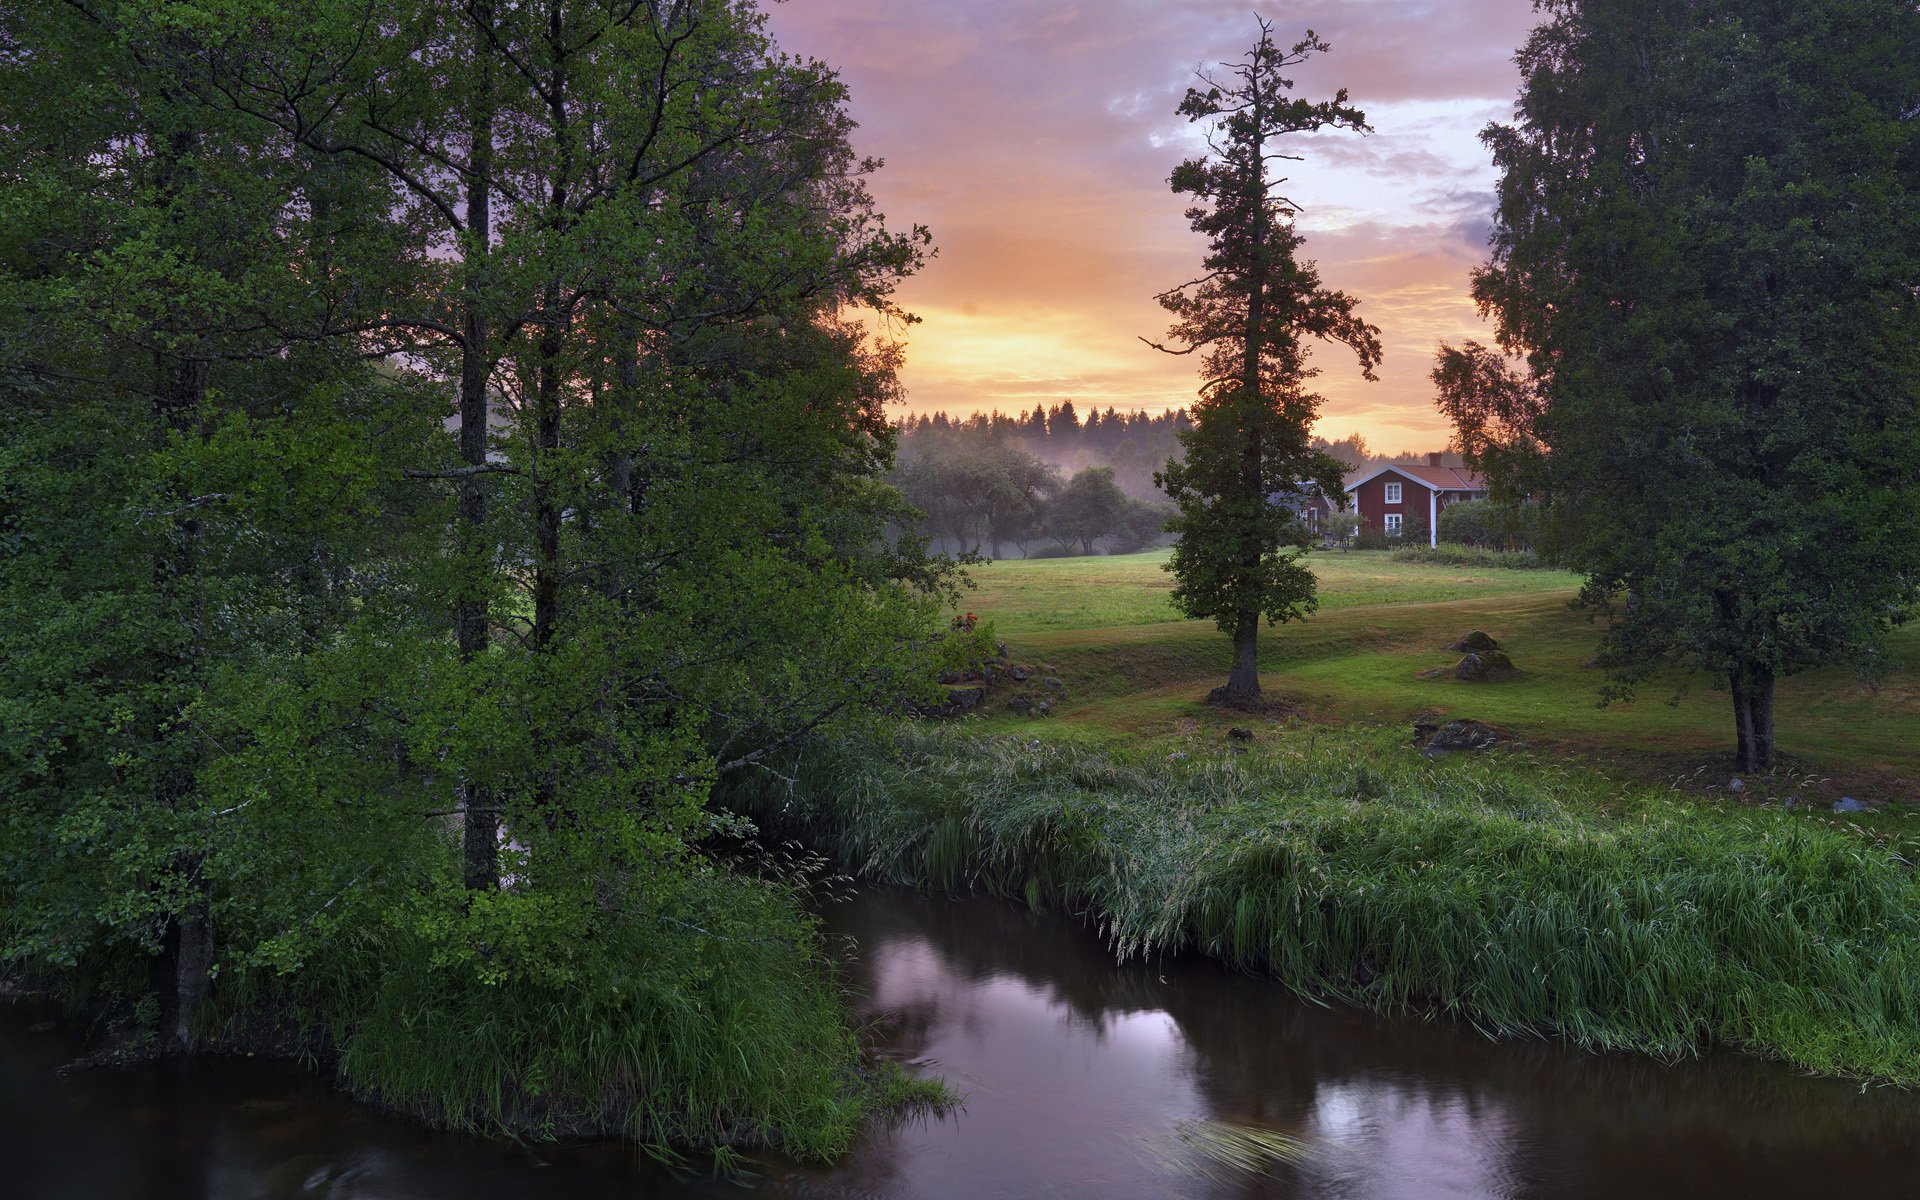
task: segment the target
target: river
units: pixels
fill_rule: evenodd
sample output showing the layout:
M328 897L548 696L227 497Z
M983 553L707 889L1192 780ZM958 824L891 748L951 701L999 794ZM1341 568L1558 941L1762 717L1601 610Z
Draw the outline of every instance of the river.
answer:
M429 1132L351 1104L322 1080L281 1064L229 1060L52 1075L76 1050L70 1032L0 1009L0 1196L44 1200L324 1197L334 1200L595 1200L599 1198L993 1198L1420 1200L1449 1197L1553 1198L1920 1197L1920 1096L1823 1080L1730 1054L1669 1066L1633 1056L1597 1056L1544 1042L1493 1042L1444 1020L1390 1019L1300 1002L1273 985L1188 959L1115 966L1097 936L1074 922L983 899L950 900L880 889L833 906L826 918L879 1053L944 1077L968 1098L963 1111L871 1131L832 1169L763 1160L749 1179L720 1182L677 1175L620 1145L530 1146Z

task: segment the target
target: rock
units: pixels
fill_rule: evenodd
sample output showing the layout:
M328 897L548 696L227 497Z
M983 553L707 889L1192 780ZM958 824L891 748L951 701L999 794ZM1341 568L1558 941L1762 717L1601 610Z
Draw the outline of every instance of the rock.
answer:
M1053 706L1051 701L1045 700L1040 700L1035 707L1035 711L1041 715L1048 715L1052 710Z
M1484 632L1476 630L1470 632L1458 641L1448 646L1448 650L1466 653L1482 654L1489 651L1497 651L1500 644Z
M1495 682L1511 678L1517 673L1511 661L1505 653L1498 650L1488 650L1483 652L1469 653L1462 658L1453 671L1455 678L1469 682Z
M1454 752L1487 750L1499 743L1499 733L1492 727L1477 720L1455 720L1441 727L1426 744L1425 752L1430 758Z
M996 643L996 655L998 658L1005 659L1009 657L1007 645L1004 641Z
M1064 694L1065 686L1063 681L1056 677L1049 675L1041 678L1040 682L1042 687L1056 694Z
M983 687L956 688L949 693L949 703L954 712L969 712L978 707L985 698L987 690Z
M1840 813L1860 813L1873 811L1868 805L1850 796L1845 796L1832 804L1832 811Z
M979 676L986 686L991 687L996 681L997 674L993 666L990 664L983 667Z
M1181 762L1186 761L1189 757L1186 752L1180 751L1170 753L1166 757L1166 761L1170 763Z
M1790 810L1793 809L1801 803L1800 798L1796 795L1789 795L1784 802L1783 807Z
M1239 742L1250 742L1254 739L1252 730L1234 727L1228 729L1227 736L1229 740Z
M1733 793L1740 793L1746 790L1746 786L1740 778L1734 776L1729 782L1727 786L1728 790Z
M1005 706L1006 711L1019 715L1031 715L1033 711L1033 702L1024 696L1016 696L1008 701Z
M1007 669L1008 678L1018 682L1023 682L1031 678L1033 673L1030 668L1022 665L1014 665Z

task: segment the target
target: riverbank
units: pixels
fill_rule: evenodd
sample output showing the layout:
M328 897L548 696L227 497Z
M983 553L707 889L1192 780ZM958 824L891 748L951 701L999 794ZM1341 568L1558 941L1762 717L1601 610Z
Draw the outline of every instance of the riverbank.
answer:
M1121 958L1195 951L1277 980L1300 994L1388 1011L1449 1013L1491 1034L1559 1037L1594 1050L1632 1050L1673 1060L1725 1045L1823 1074L1905 1085L1920 1083L1920 890L1909 862L1859 828L1825 814L1708 803L1513 752L1436 761L1417 754L1394 729L1295 727L1242 754L1201 742L1106 748L945 729L906 729L890 744L845 744L802 763L791 786L775 781L729 792L727 801L772 831L806 840L861 876L922 887L985 891L1075 913L1099 926Z
M944 1110L956 1097L937 1079L920 1079L867 1051L849 1017L846 983L799 885L711 861L673 881L663 874L621 906L608 897L595 921L565 937L537 938L496 910L537 899L504 891L494 907L491 944L461 956L448 948L449 907L431 907L455 889L420 898L408 920L343 922L293 965L241 963L221 974L195 1026L191 1055L166 1055L129 955L109 964L119 977L71 972L30 979L0 975L0 1006L33 1010L81 1036L60 1072L88 1076L123 1070L195 1070L195 1064L247 1061L327 1082L362 1106L425 1128L560 1145L611 1140L659 1159L700 1161L729 1172L742 1154L774 1150L799 1162L831 1162L873 1123Z

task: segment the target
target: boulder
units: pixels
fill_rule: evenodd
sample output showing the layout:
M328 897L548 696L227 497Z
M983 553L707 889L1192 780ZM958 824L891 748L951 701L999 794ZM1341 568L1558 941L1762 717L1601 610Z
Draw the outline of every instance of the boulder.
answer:
M1479 654L1499 650L1499 643L1484 632L1476 630L1468 633L1458 641L1448 646L1447 649L1458 652Z
M1041 686L1050 692L1057 694L1064 694L1065 686L1063 681L1051 674L1040 679Z
M1518 674L1511 661L1505 653L1496 649L1466 654L1452 671L1454 678L1469 682L1495 682L1513 678Z
M1035 707L1035 712L1039 715L1048 715L1052 710L1052 702L1047 700L1040 700Z
M1253 738L1253 730L1234 727L1228 729L1227 736L1229 740L1237 742L1251 742Z
M949 694L949 704L952 710L958 712L970 712L977 708L985 698L987 690L983 687L954 688Z
M1424 751L1430 758L1456 752L1484 751L1498 744L1501 736L1493 727L1477 720L1455 720L1439 728L1427 743Z
M1008 701L1005 706L1005 710L1016 715L1031 715L1033 711L1033 702L1024 696L1016 696Z
M1023 665L1015 665L1008 668L1007 674L1010 679L1022 683L1032 677L1033 672L1031 668Z
M1845 796L1832 804L1832 811L1839 813L1862 813L1872 811L1870 806L1850 796Z

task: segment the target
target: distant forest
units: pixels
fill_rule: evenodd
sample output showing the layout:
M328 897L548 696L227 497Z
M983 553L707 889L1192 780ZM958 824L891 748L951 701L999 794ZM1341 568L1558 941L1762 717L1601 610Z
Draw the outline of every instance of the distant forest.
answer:
M1083 417L1071 400L1017 415L996 410L958 418L942 412L907 416L899 422L900 452L892 481L925 516L921 528L941 548L955 552L977 549L993 558L1015 548L1023 556L1133 552L1167 541L1161 527L1173 511L1153 477L1183 451L1177 435L1192 424L1183 407L1156 413L1093 409ZM1427 451L1376 454L1356 432L1338 440L1314 437L1311 445L1348 464L1356 472L1392 462L1425 462ZM1461 456L1448 450L1442 462L1459 466Z

